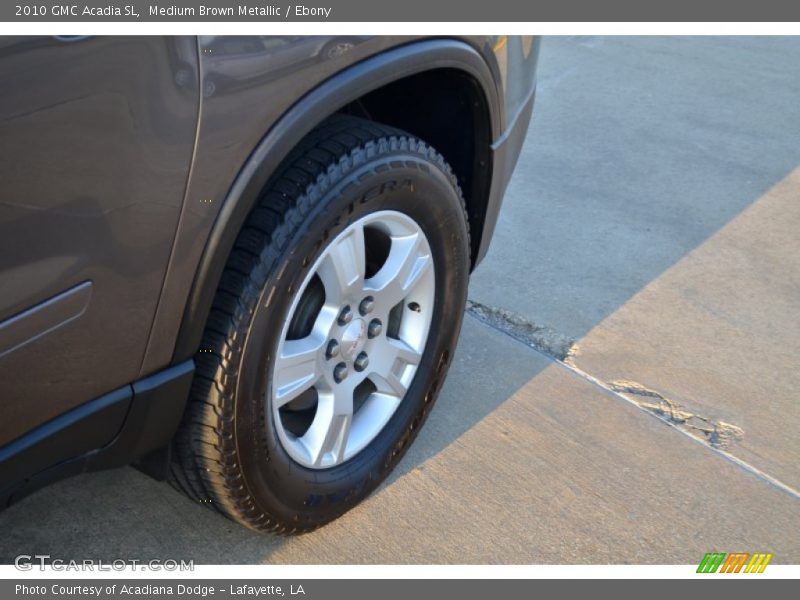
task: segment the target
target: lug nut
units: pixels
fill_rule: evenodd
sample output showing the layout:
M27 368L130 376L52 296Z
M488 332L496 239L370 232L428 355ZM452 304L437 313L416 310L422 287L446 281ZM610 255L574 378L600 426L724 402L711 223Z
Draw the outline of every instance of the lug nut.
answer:
M345 305L342 309L339 315L338 320L339 325L342 326L347 325L352 320L353 316L352 311L349 305Z
M348 368L345 362L341 362L336 365L333 372L334 379L338 384L342 381L347 377L348 373Z
M326 351L326 358L330 359L338 355L340 348L339 344L336 339L331 339L328 343Z
M362 351L356 358L354 362L354 366L356 370L360 372L367 368L369 361L368 355Z
M374 319L369 323L368 330L368 338L374 338L381 334L382 328L382 322L378 319Z
M374 305L374 298L370 296L366 296L361 302L359 306L359 311L362 316L366 316L368 314L373 311Z

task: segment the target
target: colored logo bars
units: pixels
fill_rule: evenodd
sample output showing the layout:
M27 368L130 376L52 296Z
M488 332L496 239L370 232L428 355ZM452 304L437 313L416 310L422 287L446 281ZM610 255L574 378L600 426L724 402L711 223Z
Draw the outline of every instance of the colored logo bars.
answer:
M773 556L771 553L756 553L752 554L746 553L706 553L695 572L700 573L737 573L741 572L746 573L763 573Z

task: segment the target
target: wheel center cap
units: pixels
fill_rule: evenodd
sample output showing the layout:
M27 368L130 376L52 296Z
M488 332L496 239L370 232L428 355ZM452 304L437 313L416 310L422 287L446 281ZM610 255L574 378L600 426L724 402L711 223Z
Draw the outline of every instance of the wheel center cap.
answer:
M342 356L346 359L350 359L362 350L366 340L367 326L363 319L357 318L352 321L345 329L342 335L341 342L341 346Z

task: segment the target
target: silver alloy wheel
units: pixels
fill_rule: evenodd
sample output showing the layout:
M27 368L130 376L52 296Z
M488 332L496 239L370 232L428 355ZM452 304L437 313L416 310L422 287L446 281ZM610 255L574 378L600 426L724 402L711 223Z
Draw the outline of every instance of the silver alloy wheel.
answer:
M289 455L303 466L319 469L335 466L352 458L376 437L396 411L412 381L427 341L435 299L435 280L433 260L428 240L418 224L404 213L386 210L370 214L351 224L324 249L296 294L281 332L268 399L280 441ZM301 301L316 276L324 289L324 302L311 316L310 333L297 339L287 339ZM287 425L287 413L300 400L305 401L294 414L307 413L308 424L299 430ZM381 263L370 273L368 263L374 265L376 253Z

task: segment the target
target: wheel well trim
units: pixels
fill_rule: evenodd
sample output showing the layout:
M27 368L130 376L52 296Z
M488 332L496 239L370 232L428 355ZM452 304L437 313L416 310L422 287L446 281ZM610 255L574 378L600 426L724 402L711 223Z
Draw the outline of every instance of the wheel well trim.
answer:
M179 328L172 359L173 364L191 358L199 348L206 320L229 254L240 230L270 178L296 144L318 124L333 113L367 93L408 76L439 69L455 69L470 75L480 86L487 104L491 130L492 142L503 133L502 113L503 105L502 91L484 57L468 43L451 39L440 39L415 42L383 52L353 65L325 80L290 107L270 128L242 166L227 194L210 232L198 264Z

